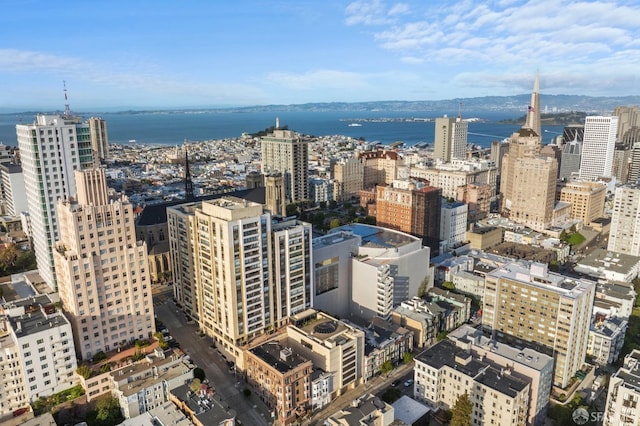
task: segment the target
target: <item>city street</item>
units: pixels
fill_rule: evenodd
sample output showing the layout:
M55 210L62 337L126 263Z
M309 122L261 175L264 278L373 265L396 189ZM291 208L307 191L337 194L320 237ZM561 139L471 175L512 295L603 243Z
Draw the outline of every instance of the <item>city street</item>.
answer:
M171 334L180 343L181 349L185 351L196 365L204 370L207 378L216 391L216 398L237 412L237 418L244 425L267 425L271 423L269 410L259 398L253 394L248 398L244 396L242 392L248 384L236 381L233 372L229 372L229 368L224 360L212 347L211 339L200 337L195 324L188 324L184 315L175 305L171 298L167 297L166 302L155 305L155 313L157 317L168 329Z

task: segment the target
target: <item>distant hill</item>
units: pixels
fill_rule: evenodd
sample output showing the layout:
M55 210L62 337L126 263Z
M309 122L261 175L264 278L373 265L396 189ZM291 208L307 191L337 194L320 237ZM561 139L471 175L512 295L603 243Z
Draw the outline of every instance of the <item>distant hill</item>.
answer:
M259 112L382 112L387 111L410 112L433 112L437 113L456 112L461 105L464 117L465 111L474 112L505 112L520 113L525 110L530 101L530 93L510 96L490 96L471 98L457 98L445 100L406 101L396 100L361 102L330 102L281 105L277 104L240 107L212 108L162 108L142 110L129 110L116 112L120 114L154 113L163 114L175 114L207 111L212 112L242 113ZM608 97L597 97L577 95L550 95L540 94L541 108L548 108L558 112L580 111L594 114L610 114L616 106L640 105L640 96ZM107 111L96 110L90 113L107 113ZM85 111L82 115L91 114Z
M545 125L559 125L563 126L574 125L584 125L585 118L588 114L586 112L574 111L569 112L565 112L549 114L541 113L541 122ZM500 123L511 124L520 124L526 121L526 115L517 118L499 121Z

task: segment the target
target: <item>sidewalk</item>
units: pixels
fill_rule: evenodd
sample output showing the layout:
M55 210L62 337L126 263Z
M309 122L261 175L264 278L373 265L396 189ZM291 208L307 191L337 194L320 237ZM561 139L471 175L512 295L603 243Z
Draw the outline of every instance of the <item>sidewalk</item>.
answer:
M327 406L312 415L309 419L301 423L306 426L321 425L323 420L327 418L332 414L342 409L347 406L356 398L368 393L375 394L382 389L390 385L394 380L407 374L414 366L414 362L399 366L387 375L380 375L360 385L353 389L349 390L334 400Z

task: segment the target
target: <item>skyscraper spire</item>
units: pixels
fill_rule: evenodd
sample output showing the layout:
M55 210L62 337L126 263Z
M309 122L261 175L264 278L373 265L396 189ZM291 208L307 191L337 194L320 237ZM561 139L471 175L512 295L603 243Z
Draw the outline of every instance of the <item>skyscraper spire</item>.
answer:
M525 123L523 128L527 128L533 130L539 136L541 136L540 106L539 91L539 73L536 69L536 74L533 89L531 96L531 100L527 110L527 114Z
M192 201L194 198L193 183L191 177L189 165L187 146L185 141L184 145L185 161L185 201Z

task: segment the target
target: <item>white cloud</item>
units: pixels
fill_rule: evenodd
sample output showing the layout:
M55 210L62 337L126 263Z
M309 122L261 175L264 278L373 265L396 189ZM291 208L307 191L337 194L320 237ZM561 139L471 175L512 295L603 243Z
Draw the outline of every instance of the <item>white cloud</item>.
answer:
M369 1L363 0L359 0L349 4L346 8L345 13L346 18L345 21L347 25L355 25L359 24L368 25L381 25L394 23L400 16L408 14L410 10L409 5L405 3L396 3L389 6L385 5L382 0L375 0Z
M362 88L366 87L365 78L360 74L349 72L334 70L322 69L304 72L299 74L287 72L272 72L267 75L267 80L271 82L282 86L289 89L302 90L313 90L325 88L335 89L343 88L347 89Z
M590 87L596 75L618 83L636 81L636 91L638 78L633 78L633 69L637 70L640 52L640 3L625 3L621 0L579 0L568 3L563 0L465 0L454 2L418 2L411 5L412 13L394 21L389 20L388 10L392 7L380 0L366 4L377 11L379 30L373 34L373 40L382 48L396 54L401 62L415 64L422 62L425 57L431 67L450 67L455 83L463 85L483 80L477 72L467 72L468 69L483 69L486 75L506 75L506 80L494 79L489 84L514 88L516 80L526 81L528 91L535 68L545 68L550 77L547 88L553 87L560 91L565 87ZM352 19L352 25L365 23ZM524 76L523 70L531 71Z

